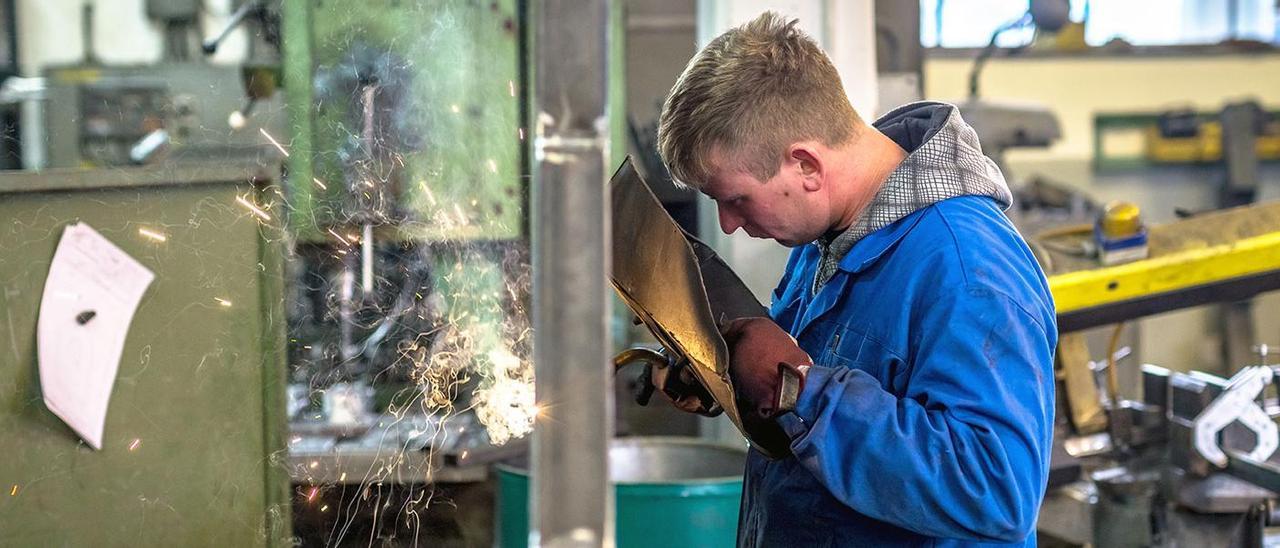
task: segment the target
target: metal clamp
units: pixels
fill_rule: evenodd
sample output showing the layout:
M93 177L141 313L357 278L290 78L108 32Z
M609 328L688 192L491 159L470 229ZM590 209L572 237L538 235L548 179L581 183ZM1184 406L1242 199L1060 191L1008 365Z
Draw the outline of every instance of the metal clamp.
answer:
M1232 423L1238 421L1255 433L1257 441L1255 446L1247 455L1256 461L1266 461L1280 446L1277 426L1257 403L1257 398L1275 377L1272 368L1267 366L1251 366L1243 369L1232 378L1225 392L1211 403L1194 419L1194 445L1198 453L1210 462L1224 468L1228 465L1228 458L1218 443L1218 434Z

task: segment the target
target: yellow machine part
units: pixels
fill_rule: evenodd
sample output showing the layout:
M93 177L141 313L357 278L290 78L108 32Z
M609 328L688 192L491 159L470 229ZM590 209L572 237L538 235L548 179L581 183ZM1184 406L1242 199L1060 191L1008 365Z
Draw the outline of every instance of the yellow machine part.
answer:
M1145 135L1145 153L1148 161L1163 163L1189 163L1216 162L1222 159L1222 130L1220 122L1212 121L1201 124L1199 135L1192 137L1165 137L1161 135L1159 129L1153 125L1147 128ZM1273 160L1280 159L1280 134L1267 134L1256 137L1255 152L1260 160Z
M1236 279L1280 271L1280 201L1208 213L1176 222L1149 227L1150 258L1103 268L1093 260L1080 257L1054 256L1049 283L1059 315L1226 282Z

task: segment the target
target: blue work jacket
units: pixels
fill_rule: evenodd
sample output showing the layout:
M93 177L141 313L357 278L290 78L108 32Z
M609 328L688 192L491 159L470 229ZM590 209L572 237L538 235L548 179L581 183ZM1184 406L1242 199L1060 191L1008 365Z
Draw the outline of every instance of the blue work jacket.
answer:
M1046 484L1053 422L1053 357L1057 336L1054 308L1047 283L1030 250L995 201L985 196L960 196L926 206L862 238L840 262L837 271L815 295L811 287L820 252L814 243L793 250L770 313L814 360L795 411L778 418L790 437L794 457L771 461L753 449L748 455L739 527L739 546L1035 546L1034 527Z

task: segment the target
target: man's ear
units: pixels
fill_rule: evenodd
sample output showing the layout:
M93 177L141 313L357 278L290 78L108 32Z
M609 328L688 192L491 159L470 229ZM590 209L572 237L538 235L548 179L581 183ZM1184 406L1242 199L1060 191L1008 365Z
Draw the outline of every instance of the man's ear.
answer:
M823 187L825 171L821 156L816 147L809 143L802 142L793 144L788 150L788 157L800 172L803 186L806 191L815 191Z

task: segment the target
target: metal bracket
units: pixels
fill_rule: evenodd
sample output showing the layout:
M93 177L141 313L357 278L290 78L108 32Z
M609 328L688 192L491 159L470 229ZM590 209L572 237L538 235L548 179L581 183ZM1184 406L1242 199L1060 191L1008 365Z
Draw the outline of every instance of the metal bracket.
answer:
M1232 378L1225 392L1211 403L1194 419L1194 446L1202 457L1224 469L1228 464L1228 459L1218 442L1218 434L1231 423L1238 421L1255 433L1257 441L1255 446L1247 455L1256 461L1266 461L1280 446L1277 426L1257 403L1257 398L1274 378L1274 371L1268 366L1251 366L1243 369Z

